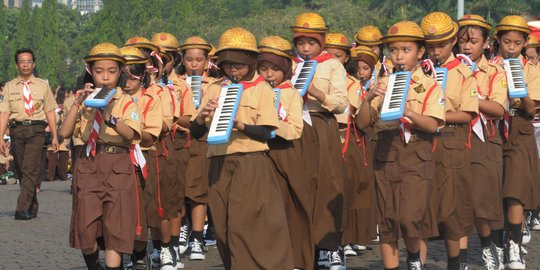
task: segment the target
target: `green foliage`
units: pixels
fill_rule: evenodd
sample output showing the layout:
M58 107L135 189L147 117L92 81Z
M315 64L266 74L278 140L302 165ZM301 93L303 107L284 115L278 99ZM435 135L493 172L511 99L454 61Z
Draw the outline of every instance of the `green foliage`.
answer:
M298 14L309 11L318 12L324 17L332 32L342 32L351 38L358 28L367 24L378 25L384 34L391 24L404 19L419 22L426 13L437 10L446 12L454 18L456 13L456 0L278 0L271 1L257 0L138 0L123 1L119 0L104 0L104 8L96 14L80 15L77 11L60 4L55 0L44 0L41 8L30 8L30 0L24 0L22 9L0 8L0 40L3 45L0 49L0 66L4 72L0 73L0 80L9 80L17 74L13 60L14 51L22 47L33 48L36 54L39 76L48 79L53 87L60 84L70 87L75 85L76 77L82 73L85 65L83 59L92 46L100 42L111 42L121 47L129 37L140 36L151 38L156 32L169 32L176 36L181 43L188 36L199 35L217 46L220 35L229 28L239 26L248 29L260 39L269 35L278 35L290 40L292 36L290 28ZM523 14L540 10L540 0L465 0L465 12L482 15L494 24L504 16L510 14Z

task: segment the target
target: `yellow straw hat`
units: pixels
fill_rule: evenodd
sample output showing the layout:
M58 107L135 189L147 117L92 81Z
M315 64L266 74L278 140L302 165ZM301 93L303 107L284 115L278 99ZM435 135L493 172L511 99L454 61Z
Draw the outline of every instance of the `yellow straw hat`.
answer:
M348 50L352 47L348 44L347 39L348 38L344 35L340 33L330 33L326 34L326 43L325 47L328 48L335 48L344 50Z
M378 61L378 57L370 48L370 47L365 46L361 45L350 49L351 55L351 59L356 61L357 60L359 59L359 56L364 55L366 55L370 57L375 61L372 62L377 63Z
M488 30L489 31L491 31L492 27L492 25L487 22L482 16L475 14L466 14L459 19L458 24L460 27L465 26L476 26L484 28Z
M198 36L193 36L188 38L183 42L185 43L180 46L180 51L185 51L189 49L201 49L206 51L209 52L212 50L212 46L210 46L206 40Z
M367 25L360 28L359 28L354 37L357 45L372 46L376 46L382 44L382 40L383 36L380 31L376 26L371 25Z
M517 31L522 32L528 34L530 34L531 30L528 26L526 19L520 16L516 15L511 15L503 18L500 22L496 27L496 31L497 33L501 31Z
M163 32L155 34L152 38L151 42L161 47L162 51L169 52L177 52L179 49L179 43L177 39L171 34Z
M214 47L216 46L210 45L211 47L211 49L209 53L209 58L212 59L217 59L217 57L216 53L217 49Z
M538 38L532 35L530 36L529 37L529 38L527 47L539 47L540 45Z
M218 53L224 50L231 49L244 50L259 53L259 51L257 48L256 39L254 35L250 32L243 28L238 27L236 28L232 28L224 32L221 36L219 40L219 44L216 53Z
M424 41L424 35L421 28L417 23L410 21L402 21L395 24L390 27L386 36L382 38L382 42L386 44L388 43L406 41Z
M323 18L323 17L316 13L302 13L296 17L294 25L290 28L294 32L309 33L325 33L329 30Z
M126 64L130 65L133 64L143 64L147 62L148 62L148 60L141 51L141 50L133 46L127 46L122 48L121 47L120 51L122 55L126 60Z
M421 28L424 34L427 43L436 43L448 40L454 37L457 33L459 28L456 22L454 22L450 16L443 12L432 12L423 17L421 24Z
M292 59L293 57L291 44L286 40L278 36L269 36L262 39L259 44L258 48L261 53L265 52L266 53L270 53L278 55L284 57Z
M147 39L143 37L137 36L138 37L133 37L129 39L125 42L124 46L132 46L137 48L150 49L148 50L159 52L159 47L151 42Z
M85 62L88 63L97 61L102 60L109 60L116 61L122 63L126 63L126 60L123 58L119 48L115 45L110 43L101 43L94 46L89 52L88 56L84 57Z

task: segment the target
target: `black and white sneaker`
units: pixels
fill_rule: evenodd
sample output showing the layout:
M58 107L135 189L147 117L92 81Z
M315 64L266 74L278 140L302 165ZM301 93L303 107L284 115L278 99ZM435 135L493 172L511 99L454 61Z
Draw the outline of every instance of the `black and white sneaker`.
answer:
M423 264L420 260L410 261L408 258L407 260L407 264L408 270L424 270L424 268Z
M330 264L330 270L346 270L346 259L343 250L340 249L336 251L331 251L328 253L330 257L329 256Z
M469 270L468 264L466 263L461 263L460 266L460 270Z
M139 260L135 260L135 258L132 254L130 262L128 264L124 269L127 270L151 270L152 268L150 260L148 256L146 256L143 258Z
M205 258L204 247L202 243L197 239L196 238L191 242L190 243L190 252L189 259L192 260L204 260Z
M343 247L344 255L347 256L357 256L357 254L355 250L354 250L350 244L348 245L347 245Z
M188 243L190 235L190 229L188 224L185 224L181 226L181 228L179 236L179 252L180 254L184 254L188 248Z
M204 234L204 241L205 246L215 246L216 244L215 228L212 226L208 226L205 233Z
M524 221L523 228L522 245L528 245L526 244L530 243L532 237L528 224L525 222Z
M505 252L504 248L495 246L496 251L497 253L499 264L499 270L504 270L505 266Z
M160 270L176 270L177 262L176 257L176 253L172 247L167 247L169 248L162 248L161 251L160 256L161 266Z
M520 270L525 269L525 261L523 258L523 256L520 245L510 240L507 251L507 266L506 264L507 269Z
M534 217L530 219L529 225L530 229L534 231L540 231L540 219L538 217Z
M150 256L153 268L159 268L160 266L160 254L161 250L153 248L152 253L151 252Z
M318 267L321 267L326 268L330 267L330 259L329 261L330 252L326 250L319 250Z
M495 245L491 244L490 246L482 249L482 257L484 264L484 268L487 270L499 270L500 268L498 253Z

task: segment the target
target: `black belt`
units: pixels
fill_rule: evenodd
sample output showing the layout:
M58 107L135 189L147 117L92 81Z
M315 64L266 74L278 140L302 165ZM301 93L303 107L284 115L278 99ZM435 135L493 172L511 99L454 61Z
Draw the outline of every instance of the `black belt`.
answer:
M96 148L96 152L101 153L117 154L118 153L129 153L130 150L128 146L124 146L105 144L97 144Z
M266 151L258 151L256 152L249 152L243 153L245 152L239 152L225 155L226 156L251 156L262 155L266 156ZM225 156L224 155L220 155L223 156Z
M11 122L11 126L28 126L39 125L46 126L47 124L47 122L43 120L26 120L22 121L12 120Z
M398 130L391 130L389 131L383 131L378 133L378 140L397 140L397 139L401 140L401 132ZM424 140L431 140L435 137L433 136L435 135L422 132L411 132L411 136L410 137L409 142L412 142Z

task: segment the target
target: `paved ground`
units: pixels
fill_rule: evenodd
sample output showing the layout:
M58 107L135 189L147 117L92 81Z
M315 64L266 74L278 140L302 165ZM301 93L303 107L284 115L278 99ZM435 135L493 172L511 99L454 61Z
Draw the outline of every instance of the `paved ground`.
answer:
M19 189L17 185L5 186L0 186L0 269L12 270L21 269L85 269L82 257L78 251L69 247L68 240L70 211L71 213L71 196L69 192L69 182L43 182L42 190L38 195L40 206L40 211L37 218L30 221L15 221L13 217L15 205ZM348 269L358 270L363 269L383 269L378 251L378 247L374 244L373 250L365 252L361 256L347 259ZM436 241L430 243L429 270L445 270L446 259L442 242ZM211 246L205 262L185 262L185 269L223 269L217 250ZM526 257L528 269L540 269L540 232L534 232L531 244L527 248L530 254ZM473 238L469 252L469 259L471 263L471 269L482 269L480 265L479 246L477 238Z

